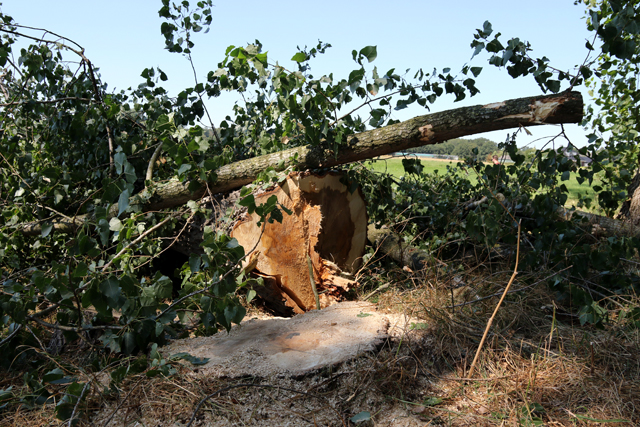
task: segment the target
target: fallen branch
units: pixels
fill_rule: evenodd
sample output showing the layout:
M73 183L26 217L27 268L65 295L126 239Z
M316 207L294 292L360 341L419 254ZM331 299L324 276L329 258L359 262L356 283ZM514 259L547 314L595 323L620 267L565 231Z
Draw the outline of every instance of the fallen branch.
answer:
M370 224L367 229L367 238L369 242L379 248L381 252L388 256L399 264L408 267L414 271L422 271L428 264L434 258L425 251L407 244L403 244L403 242L399 235L390 229L378 229L374 224Z
M208 185L212 193L225 192L253 182L259 174L268 168L282 170L294 166L301 170L319 168L326 168L385 155L415 147L436 144L452 139L484 132L528 126L567 123L579 123L583 116L583 101L580 92L564 92L559 94L522 98L489 104L466 107L420 116L403 122L349 136L347 140L338 153L318 146L304 146L236 162L224 166L215 171L216 180ZM202 197L206 192L206 182L195 182L197 190L193 191L194 183L189 181L182 182L174 179L130 197L130 206L136 206L143 212L171 208ZM54 230L60 232L72 232L92 218L83 214L72 221L61 219L53 221ZM26 224L22 230L25 235L38 235L41 231L41 224ZM109 211L109 217L117 216L118 208L115 204Z

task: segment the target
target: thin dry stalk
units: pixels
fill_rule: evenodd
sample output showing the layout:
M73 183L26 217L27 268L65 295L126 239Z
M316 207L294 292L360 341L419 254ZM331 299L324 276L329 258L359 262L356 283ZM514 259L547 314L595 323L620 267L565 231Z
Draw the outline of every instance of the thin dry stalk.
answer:
M481 341L477 350L469 371L468 377L471 378L473 374L477 361L490 328L495 317L516 276L518 273L518 266L520 247L520 241L521 221L518 222L517 247L515 265L513 273L504 291L502 296L495 309L491 317L488 322L483 335Z

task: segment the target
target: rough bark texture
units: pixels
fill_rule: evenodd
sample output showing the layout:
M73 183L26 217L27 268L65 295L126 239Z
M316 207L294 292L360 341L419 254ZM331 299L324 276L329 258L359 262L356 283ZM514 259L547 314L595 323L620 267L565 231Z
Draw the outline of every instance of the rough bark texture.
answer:
M401 265L409 267L412 271L419 271L427 267L428 263L431 258L426 252L419 249L403 243L401 238L391 229L377 229L374 224L368 225L367 237L370 242L378 247L380 251Z
M570 212L563 208L559 208L558 215L563 219L570 219L573 215L580 215L591 228L589 231L596 236L613 236L640 237L640 228L637 224L630 220L624 220L611 218L599 215L581 211Z
M364 200L360 191L350 193L345 185L340 182L342 175L337 173L318 175L306 173L293 173L283 183L271 191L255 196L256 204L263 204L274 194L281 205L292 211L292 215L285 215L282 222L265 223L264 227L256 225L260 218L255 214L249 215L234 227L232 234L245 249L252 252L248 262L258 275L264 277L266 286L262 289L256 288L270 304L284 305L299 313L316 308L316 298L310 281L315 283L321 306L325 307L338 300L355 282L344 276L342 272L353 273L359 268L366 241L367 218ZM310 277L309 261L312 265L313 277Z
M618 214L617 219L625 219L630 221L637 225L640 224L640 172L636 172L636 174L627 188L627 194L630 195L628 199L624 201Z
M208 184L212 193L224 192L247 184L255 180L258 174L270 166L279 170L295 165L300 169L308 169L333 166L375 157L419 146L435 144L459 137L490 131L536 125L581 122L583 115L583 102L580 92L564 92L559 94L515 99L491 104L465 107L417 117L404 122L350 136L346 145L337 153L317 147L305 146L237 162L222 167L216 171L216 181ZM156 186L150 191L133 196L130 205L138 205L141 211L159 210L182 205L188 201L201 198L205 193L205 183L180 182L173 180ZM57 231L74 231L78 222L82 223L90 218L83 216L72 221L64 220L57 221L55 226ZM41 232L40 224L30 224L23 229L25 234L33 235ZM112 216L118 213L116 207L110 211Z

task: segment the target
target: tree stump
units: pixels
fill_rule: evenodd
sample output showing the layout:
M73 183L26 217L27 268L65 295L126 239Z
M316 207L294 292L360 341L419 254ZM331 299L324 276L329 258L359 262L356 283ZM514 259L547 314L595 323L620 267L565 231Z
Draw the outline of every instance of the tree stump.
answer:
M265 289L255 289L267 301L287 307L289 311L300 313L316 308L316 298L311 282L315 284L321 307L325 307L340 300L346 291L355 285L352 274L360 267L367 236L367 217L365 203L359 187L353 194L341 180L343 173L329 172L321 175L309 173L293 173L274 189L255 196L256 204L265 203L270 196L276 195L279 204L291 211L291 215L284 214L283 222L264 223L264 229L256 223L260 220L255 213L248 215L234 227L232 234L249 254L247 259L254 268L253 273L265 279ZM274 309L282 313L284 307ZM311 266L312 278L310 273L309 262Z

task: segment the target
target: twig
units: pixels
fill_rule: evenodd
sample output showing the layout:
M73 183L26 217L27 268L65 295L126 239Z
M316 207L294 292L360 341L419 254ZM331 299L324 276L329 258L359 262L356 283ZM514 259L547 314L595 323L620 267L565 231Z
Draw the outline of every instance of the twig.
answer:
M145 181L152 181L154 165L162 150L162 142L160 142L152 155L151 159L149 160L148 167L146 173Z
M80 333L81 331L98 330L123 330L124 326L103 325L91 326L85 326L75 327L59 325L54 324L44 321L33 315L30 316L26 316L26 319L33 321L43 326L53 329L72 332ZM39 312L38 314L43 312Z
M520 246L520 238L521 222L519 220L518 225L517 253L516 256L515 265L513 273L505 289L502 296L486 326L484 333L470 368L468 375L469 378L473 376L474 369L483 346L485 340L494 319L507 293L515 278L518 273L518 266Z
M142 379L140 379L129 392L122 400L113 411L107 419L103 424L104 427L108 426L113 418L117 412L126 401L136 388L142 383Z
M134 240L121 249L109 262L102 267L102 271L106 271L108 267L110 267L116 259L120 257L128 248L137 243L149 234L153 232L162 226L174 217L170 216L164 220L149 229L143 233Z
M23 325L21 324L19 324L14 330L14 331L9 334L6 338L1 341L0 342L0 347L6 343L7 342L20 331Z
M312 290L315 298L317 311L321 309L320 304L319 296L316 285L313 272L313 267L311 259L309 255L307 253L307 261L309 272L309 277Z
M245 387L268 388L288 391L312 397L317 397L309 393L297 390L284 387L265 384L257 384L243 383L229 386L218 390L208 395L200 401L196 407L190 420L186 427L191 427L199 410L205 402L216 395L229 390L236 388ZM345 419L331 406L334 411L339 416L343 426L346 427Z
M33 331L27 324L26 326L27 330L31 333L40 346L40 347L44 353L48 353L46 348L37 336Z
M80 395L73 410L68 423L68 427L71 427L73 424L74 417L77 411L78 407L79 406L84 395L86 390L91 383L90 379L84 386Z
M215 126L214 125L205 102L204 101L200 92L196 91L198 97L202 103L203 109L208 119L211 126L212 132L217 143L219 147L222 147L222 142L220 137ZM194 76L194 80L197 87L198 83L198 80L196 71L191 54L192 53L188 53L187 58L191 66Z
M51 104L65 101L69 101L73 100L87 102L92 102L95 100L85 98L73 97L65 97L61 98L47 100L37 100L31 99L24 101L18 101L6 103L0 103L0 107L4 107L17 105L21 105L30 103L41 104Z
M371 292L366 296L362 299L365 300L365 301L372 297L374 294L385 289L389 287L389 285L391 284L387 283L380 286Z

